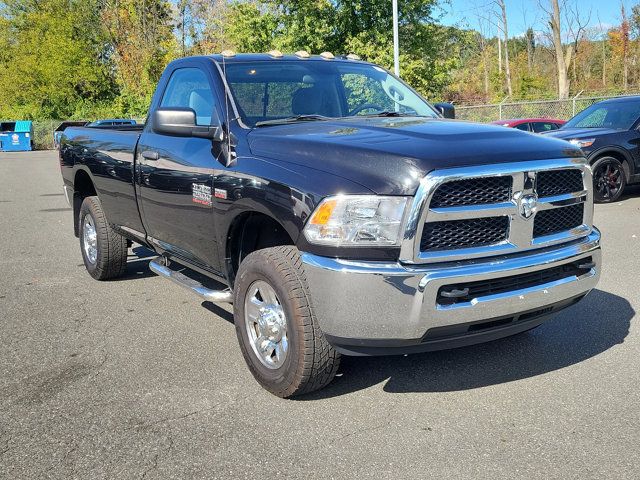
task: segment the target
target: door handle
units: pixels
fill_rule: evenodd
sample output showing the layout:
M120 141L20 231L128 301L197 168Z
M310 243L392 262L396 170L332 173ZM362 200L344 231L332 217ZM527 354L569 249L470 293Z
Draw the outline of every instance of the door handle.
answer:
M152 160L155 161L159 159L159 155L157 151L146 150L141 153L142 157L148 160Z

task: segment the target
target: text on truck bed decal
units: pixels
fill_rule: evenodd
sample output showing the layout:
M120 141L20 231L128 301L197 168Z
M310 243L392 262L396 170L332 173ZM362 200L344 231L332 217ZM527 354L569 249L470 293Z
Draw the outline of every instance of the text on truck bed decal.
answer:
M192 198L193 202L201 205L208 206L212 206L212 196L211 187L203 184L197 184L193 183L192 186L192 190L193 194Z

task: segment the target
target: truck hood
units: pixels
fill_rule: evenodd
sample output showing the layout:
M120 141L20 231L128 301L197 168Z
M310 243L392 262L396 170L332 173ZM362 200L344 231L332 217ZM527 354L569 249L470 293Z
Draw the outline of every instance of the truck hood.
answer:
M549 137L567 140L587 138L592 138L611 134L620 132L618 130L607 128L561 128L561 129L548 132L543 135Z
M396 195L413 195L421 178L434 169L482 165L486 164L582 156L581 151L566 142L503 127L448 120L417 117L362 117L324 121L304 122L255 128L247 135L252 154L284 162L299 164L339 176L358 183L379 194Z

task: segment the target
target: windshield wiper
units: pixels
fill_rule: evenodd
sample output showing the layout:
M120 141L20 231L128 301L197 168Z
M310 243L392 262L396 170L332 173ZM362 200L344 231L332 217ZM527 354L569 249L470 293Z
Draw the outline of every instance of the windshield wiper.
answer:
M416 114L411 114L402 112L392 111L380 111L382 112L378 112L369 114L362 115L360 116L371 117L393 117L414 116L420 116Z
M332 118L326 116L314 114L308 114L304 115L299 115L277 119L258 121L255 125L256 127L273 125L293 123L307 121L314 121L329 120Z

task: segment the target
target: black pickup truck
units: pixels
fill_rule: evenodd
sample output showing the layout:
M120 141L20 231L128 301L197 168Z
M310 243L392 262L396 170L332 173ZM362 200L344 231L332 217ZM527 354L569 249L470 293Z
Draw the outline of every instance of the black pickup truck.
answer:
M570 143L514 130L447 119L406 84L382 68L354 57L271 54L214 55L181 59L170 64L162 75L144 126L100 128L70 127L61 140L60 159L65 192L73 209L74 225L87 271L98 281L114 278L125 273L128 247L134 242L148 246L159 256L149 264L153 271L214 302L233 302L237 337L248 366L263 387L284 398L328 385L338 369L340 355L404 354L473 344L527 331L584 297L597 283L601 269L600 234L592 225L593 192L591 171L581 151Z

